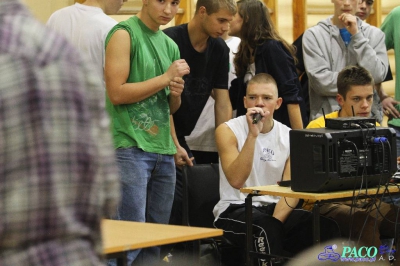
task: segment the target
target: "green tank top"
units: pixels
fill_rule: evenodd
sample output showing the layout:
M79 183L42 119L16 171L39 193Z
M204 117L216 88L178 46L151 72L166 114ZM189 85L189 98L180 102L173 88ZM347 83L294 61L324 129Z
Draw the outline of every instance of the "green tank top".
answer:
M173 142L170 132L170 113L168 97L170 92L168 86L162 90L146 99L133 104L113 105L106 94L106 107L112 121L111 125L115 148L124 148L137 147L147 152L172 155L176 153L176 148ZM150 30L138 17L134 16L127 20L119 23L110 31L106 39L106 47L113 33L118 30L125 30L130 34L131 40L130 63L130 72L127 83L141 82L163 74L168 69L172 62L180 58L179 50L176 44L160 30L156 32Z

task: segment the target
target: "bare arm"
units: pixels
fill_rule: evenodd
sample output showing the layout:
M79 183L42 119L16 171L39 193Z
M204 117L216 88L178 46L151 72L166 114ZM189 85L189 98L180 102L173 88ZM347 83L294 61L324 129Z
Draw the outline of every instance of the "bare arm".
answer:
M378 83L380 84L375 84L375 88L378 93L380 99L382 104L382 107L386 115L391 116L395 118L399 118L400 116L400 114L395 107L398 103L397 101L388 95L386 93L383 89L382 84L383 83Z
M303 125L301 113L299 104L287 104L288 113L291 126L292 129L303 129Z
M274 210L273 217L274 217L279 220L283 223L287 218L294 208L295 208L299 201L299 199L289 198L282 197L278 202ZM283 176L283 180L290 180L290 158L288 158L286 162L284 171Z
M114 33L109 42L106 49L105 72L105 78L107 93L112 103L116 105L121 104L126 104L138 102L149 97L168 86L169 86L174 77L181 77L189 73L189 68L184 59L179 59L172 63L168 70L163 74L142 82L132 83L126 83L130 72L130 49L131 43L129 33L124 30L119 30Z
M184 87L184 81L183 79L179 77L175 77L170 83L169 87L170 87L169 105L170 109L170 113L173 114L178 110L181 104L181 95L183 91Z
M213 89L213 94L212 94L215 100L215 104L214 108L215 112L215 126L216 128L221 124L225 122L230 120L232 117L232 106L230 101L229 94L228 90L224 89Z
M175 165L178 167L183 167L181 166L186 165L193 166L193 163L194 157L189 158L188 155L187 151L180 145L176 135L176 131L175 130L173 117L171 114L170 119L170 121L171 135L177 150L177 152L174 156Z

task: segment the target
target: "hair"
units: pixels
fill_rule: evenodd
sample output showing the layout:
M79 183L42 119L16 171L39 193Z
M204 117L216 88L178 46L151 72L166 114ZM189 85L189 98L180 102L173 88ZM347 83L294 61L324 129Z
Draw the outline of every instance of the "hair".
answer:
M275 80L270 74L264 73L258 73L251 78L248 83L247 86L248 87L252 84L270 84L274 85L276 94L277 97L278 95L278 93L277 84Z
M337 85L338 93L343 96L344 99L346 99L346 95L353 85L354 86L358 86L369 85L374 86L374 80L372 76L369 71L362 67L357 65L352 65L344 68L339 72L337 79Z
M235 0L198 0L196 4L196 9L195 13L197 13L202 5L203 6L204 6L208 15L219 12L222 9L227 9L230 13L234 15L237 11Z
M262 44L265 40L269 39L276 40L282 43L296 61L296 48L284 40L277 31L271 19L268 9L264 3L258 0L240 0L237 2L238 6L238 14L243 18L243 22L240 34L241 41L234 60L236 75L239 76L244 76L247 70L248 65L251 63L252 51L254 51L258 45Z

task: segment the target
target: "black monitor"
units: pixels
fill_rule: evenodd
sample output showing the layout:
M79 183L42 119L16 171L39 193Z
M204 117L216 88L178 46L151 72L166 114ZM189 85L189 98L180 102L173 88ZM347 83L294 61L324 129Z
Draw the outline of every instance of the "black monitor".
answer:
M385 184L397 170L396 137L395 130L391 128L378 127L374 128L352 129L337 130L324 128L295 130L290 130L290 139L291 187L293 191L306 192L325 192L341 190L356 189L362 187L374 187Z

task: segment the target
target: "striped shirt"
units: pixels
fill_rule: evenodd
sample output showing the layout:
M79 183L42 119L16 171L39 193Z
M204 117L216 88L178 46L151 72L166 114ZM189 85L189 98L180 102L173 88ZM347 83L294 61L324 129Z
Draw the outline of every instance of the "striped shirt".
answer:
M118 176L109 128L109 119L105 112L100 80L88 66L75 49L65 39L49 30L32 16L19 0L0 0L0 265L36 265L40 266L79 265L104 265L101 242L100 223L102 218L110 215L115 209L119 199L119 187Z

